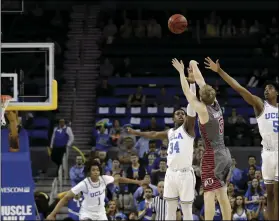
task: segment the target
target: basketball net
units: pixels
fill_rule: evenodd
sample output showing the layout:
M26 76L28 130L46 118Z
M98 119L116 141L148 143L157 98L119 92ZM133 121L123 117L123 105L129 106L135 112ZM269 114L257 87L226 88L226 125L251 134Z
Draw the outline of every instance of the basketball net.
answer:
M12 97L8 95L1 95L1 125L4 126L6 125L5 116L5 111L9 104L9 103L12 99Z

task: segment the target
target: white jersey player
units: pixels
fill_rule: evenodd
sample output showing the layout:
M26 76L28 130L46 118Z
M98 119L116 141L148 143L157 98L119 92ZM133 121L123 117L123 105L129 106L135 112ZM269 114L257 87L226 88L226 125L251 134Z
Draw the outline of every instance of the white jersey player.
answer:
M275 180L278 183L278 103L276 107L272 105L267 101L264 101L264 107L263 111L257 118L258 125L260 134L262 138L262 142L261 143L263 147L262 152L262 173L265 184L273 184Z
M101 176L101 168L98 162L94 161L89 165L90 171L90 177L86 178L74 187L69 191L67 193L59 202L51 213L47 218L47 220L55 220L56 215L65 204L76 195L77 195L81 192L83 193L84 199L81 206L79 214L79 220L107 220L105 206L106 186L109 184L114 182L114 177L105 175ZM117 179L119 183L126 183L142 185L144 181L135 180L121 177Z
M175 110L173 114L173 119L175 127L166 131L158 132L154 131L146 132L141 132L128 128L128 132L137 136L141 136L152 139L159 139L163 140L168 139L168 152L167 161L168 167L165 178L164 197L167 201L166 220L176 220L176 213L178 206L178 199L181 199L181 206L184 220L193 220L192 213L192 203L194 199L195 187L195 175L192 167L193 147L194 143L196 114L188 104L187 109L187 118L185 111L182 109ZM188 80L191 84L190 86L193 93L196 91L193 77L190 72Z
M224 71L222 69L219 64L219 61L214 62L208 57L205 62L206 68L218 73L228 84L242 96L244 100L254 108L255 114L257 118L260 133L262 137L262 143L263 147L262 156L262 174L266 185L267 193L267 206L268 216L269 220L278 220L278 152L278 105L277 100L279 92L279 85L274 81L270 81L266 82L264 89L264 94L266 101L264 101L259 97L252 94L245 88L240 85L237 81L230 76Z

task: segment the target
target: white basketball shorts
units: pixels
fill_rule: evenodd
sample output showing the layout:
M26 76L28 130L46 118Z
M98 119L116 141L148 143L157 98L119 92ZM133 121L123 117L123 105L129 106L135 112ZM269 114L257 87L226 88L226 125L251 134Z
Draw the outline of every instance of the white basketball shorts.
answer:
M89 220L89 219L94 221L97 220L106 220L104 221L108 220L108 219L105 212L90 212L81 208L79 214L79 218L81 221L84 220Z
M165 176L164 189L164 198L167 200L176 200L179 198L181 203L193 203L195 196L195 187L196 181L194 171L192 168L184 169L178 171L172 170L168 168Z
M278 151L269 151L263 150L261 155L262 159L262 174L264 181L265 184L273 184L275 180L276 181L278 182Z

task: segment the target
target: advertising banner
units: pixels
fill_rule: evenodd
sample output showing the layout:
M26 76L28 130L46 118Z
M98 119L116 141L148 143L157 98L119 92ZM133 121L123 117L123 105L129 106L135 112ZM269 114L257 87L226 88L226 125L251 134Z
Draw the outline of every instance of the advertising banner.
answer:
M20 152L8 152L8 144L5 136L1 141L2 146L1 165L2 163L1 170L1 221L10 220L36 220L36 213L34 195L34 182L32 176L31 166L28 137L26 132L22 132L20 135ZM2 136L7 134L2 129Z

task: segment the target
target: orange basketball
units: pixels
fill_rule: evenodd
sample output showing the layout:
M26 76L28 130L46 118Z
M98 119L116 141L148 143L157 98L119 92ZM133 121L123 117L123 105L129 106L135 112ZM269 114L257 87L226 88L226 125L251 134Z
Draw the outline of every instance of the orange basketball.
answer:
M184 32L187 28L188 24L187 20L183 15L179 14L175 14L171 16L168 21L168 27L171 32L175 34L180 34Z

